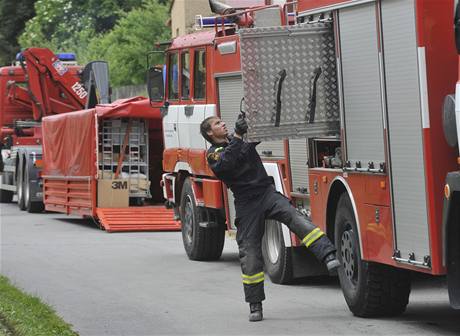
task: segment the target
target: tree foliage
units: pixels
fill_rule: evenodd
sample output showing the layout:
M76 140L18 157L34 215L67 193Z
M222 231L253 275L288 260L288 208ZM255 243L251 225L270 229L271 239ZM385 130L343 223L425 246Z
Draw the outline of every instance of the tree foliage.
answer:
M21 47L47 47L55 52L70 51L76 52L80 63L98 59L108 61L111 73L112 86L144 83L146 53L151 50L155 41L168 38L170 34L165 24L168 18L168 0L36 0L35 5L36 15L27 23L24 32L19 39Z
M37 46L44 47L48 47L54 50L73 49L87 46L88 40L99 33L103 33L112 29L118 19L124 11L128 11L137 6L141 6L142 0L130 0L126 1L118 0L104 0L100 1L94 0L37 0L35 3L36 16L27 23L24 33L20 36L20 44L24 47Z
M169 28L165 26L168 16L168 10L167 6L161 4L156 0L145 0L141 7L134 9L128 13L123 15L115 26L110 32L92 40L89 45L88 52L85 56L86 60L93 59L100 59L107 60L109 63L111 81L113 86L139 84L145 82L146 62L146 56L148 52L152 50L155 42L168 39L170 36ZM157 55L153 62L159 63L163 62L163 55Z
M25 25L25 22L35 15L34 6L35 0L0 0L0 23L1 21L0 30L0 65L5 65L9 63L13 60L15 55L20 49L17 38L23 30Z

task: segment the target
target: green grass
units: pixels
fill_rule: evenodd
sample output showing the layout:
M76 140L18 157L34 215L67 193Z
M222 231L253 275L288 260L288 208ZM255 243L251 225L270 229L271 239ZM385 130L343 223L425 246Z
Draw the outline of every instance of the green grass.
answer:
M51 307L43 303L36 297L24 293L10 284L7 278L0 276L0 336L76 336L78 334L72 330L70 325L62 320Z

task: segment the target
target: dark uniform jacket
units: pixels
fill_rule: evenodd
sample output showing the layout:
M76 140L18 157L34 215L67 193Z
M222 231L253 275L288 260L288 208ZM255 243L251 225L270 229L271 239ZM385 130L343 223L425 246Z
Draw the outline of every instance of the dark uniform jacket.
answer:
M273 184L273 179L268 176L260 158L255 148L260 142L245 142L239 138L233 137L229 143L217 144L213 144L207 153L207 160L210 167L214 174L228 186L232 190L236 202L245 201L263 193L269 186Z

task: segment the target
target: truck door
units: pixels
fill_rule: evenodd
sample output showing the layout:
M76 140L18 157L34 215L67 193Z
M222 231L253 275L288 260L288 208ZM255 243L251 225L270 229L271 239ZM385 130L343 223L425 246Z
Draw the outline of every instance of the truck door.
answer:
M165 149L172 148L178 148L179 144L178 121L178 117L181 111L182 107L173 103L178 100L179 94L178 63L178 53L173 53L168 56L168 72L167 76L168 94L168 101L171 105L167 109L163 118L164 146Z

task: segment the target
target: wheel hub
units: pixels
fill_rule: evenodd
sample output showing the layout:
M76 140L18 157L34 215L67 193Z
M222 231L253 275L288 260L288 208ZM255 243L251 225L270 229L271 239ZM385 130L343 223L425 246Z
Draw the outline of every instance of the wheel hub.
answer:
M357 268L356 258L355 253L355 249L353 237L353 230L347 230L343 232L341 242L341 255L343 270L346 276L352 283L356 283L358 269Z
M26 206L29 202L30 194L30 187L28 181L28 177L27 174L24 182L25 184L24 198Z
M184 229L185 236L188 244L191 244L193 239L193 205L190 196L187 196L185 203L184 212L184 220L182 224Z
M267 253L271 263L274 264L278 261L280 253L281 248L280 243L281 238L279 232L277 222L267 221L266 230L265 232L267 244Z
M22 187L23 183L22 178L20 175L18 178L17 189L18 203L23 197L23 192Z

